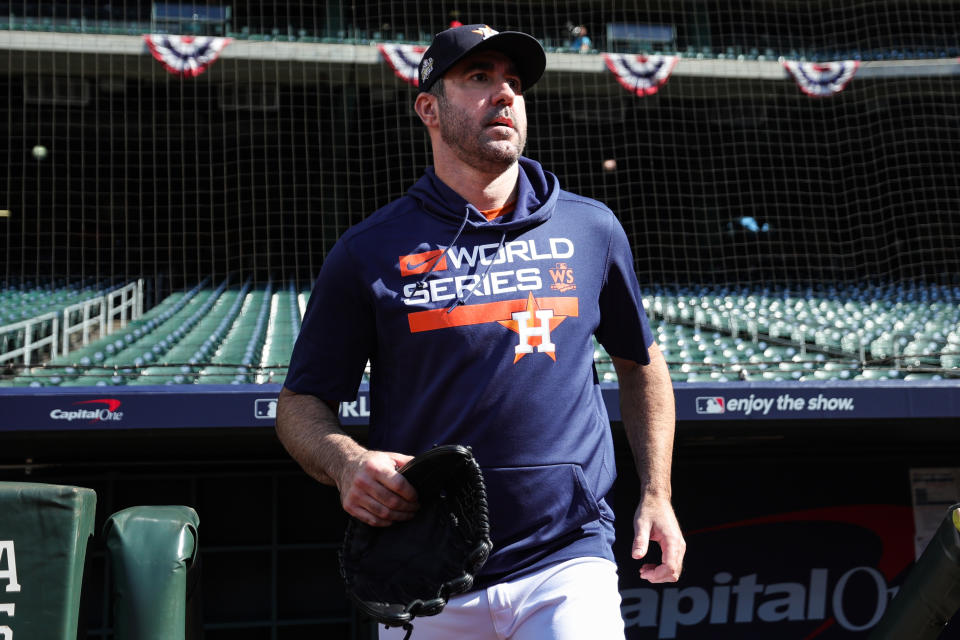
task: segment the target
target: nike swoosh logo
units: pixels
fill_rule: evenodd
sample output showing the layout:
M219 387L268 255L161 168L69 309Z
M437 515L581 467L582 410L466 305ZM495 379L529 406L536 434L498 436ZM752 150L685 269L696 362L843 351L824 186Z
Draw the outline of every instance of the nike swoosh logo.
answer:
M434 262L438 260L442 257L442 253L437 255L417 264L413 264L408 261L405 268L411 271L420 268L433 261Z
M424 252L399 256L399 263L402 276L407 276L436 270L441 271L447 269L446 256L443 250L432 250Z

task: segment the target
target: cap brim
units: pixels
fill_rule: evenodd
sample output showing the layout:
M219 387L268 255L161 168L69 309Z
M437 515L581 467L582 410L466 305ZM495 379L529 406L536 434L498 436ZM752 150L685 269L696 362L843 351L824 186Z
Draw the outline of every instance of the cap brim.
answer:
M505 31L489 37L468 52L468 54L480 51L489 50L500 51L512 60L516 66L521 82L522 91L528 90L541 78L546 66L546 58L544 50L540 43L534 37L521 32Z
M546 57L543 48L536 39L526 33L506 31L498 33L487 38L461 55L449 61L443 69L435 77L439 78L460 61L472 54L488 50L499 51L512 60L516 66L521 82L522 91L526 91L531 87L541 78L546 66ZM420 91L427 91L435 81L433 77L426 89L421 86Z

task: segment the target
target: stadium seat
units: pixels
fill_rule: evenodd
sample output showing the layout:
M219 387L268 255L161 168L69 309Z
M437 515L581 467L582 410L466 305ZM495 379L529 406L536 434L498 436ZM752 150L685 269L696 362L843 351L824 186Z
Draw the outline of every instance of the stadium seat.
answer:
M113 386L124 383L124 378L118 375L114 369L102 368L91 368L85 370L83 375L73 378L63 379L59 386L67 387L88 386Z
M854 379L865 380L893 380L901 378L904 374L904 372L900 370L887 368L864 368L860 373L854 376Z
M908 381L915 380L940 380L944 379L944 376L938 373L920 372L911 372L905 375L903 379Z

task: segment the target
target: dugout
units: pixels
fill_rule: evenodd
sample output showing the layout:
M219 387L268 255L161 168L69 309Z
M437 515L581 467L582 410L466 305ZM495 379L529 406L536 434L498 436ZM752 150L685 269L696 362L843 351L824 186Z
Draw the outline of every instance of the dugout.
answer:
M620 475L613 500L619 520L617 545L629 638L659 637L704 638L728 631L744 638L803 637L821 628L822 638L865 637L913 562L914 504L910 471L952 468L959 446L953 418L695 419L681 411L675 452L674 499L690 545L683 582L653 589L632 577L627 536L636 482L621 424L612 422ZM134 397L124 397L127 427L103 424L74 425L70 430L3 429L2 479L74 483L97 490L96 532L107 515L136 504L182 504L194 507L201 518L200 545L203 555L202 594L205 637L262 638L367 637L368 625L354 615L343 594L335 558L345 522L335 492L310 480L287 457L269 425L210 426L208 418L225 404L249 403L251 411L255 398L207 394L202 401L208 412L189 410L193 420L172 428L137 428L139 407ZM104 541L95 535L85 578L83 618L88 638L110 637ZM729 389L677 384L677 403L690 402L689 394L729 393ZM347 430L362 441L366 427L355 417ZM50 396L46 403L64 404L64 397ZM166 395L163 405L176 404L177 397Z

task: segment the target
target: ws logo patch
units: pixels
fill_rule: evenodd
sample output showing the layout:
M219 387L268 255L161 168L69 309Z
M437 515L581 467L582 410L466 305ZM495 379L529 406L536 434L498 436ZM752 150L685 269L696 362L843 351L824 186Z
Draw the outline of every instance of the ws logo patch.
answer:
M574 282L574 276L573 269L568 267L567 263L561 262L554 267L548 270L553 281L553 283L550 288L562 293L576 290L576 286Z

